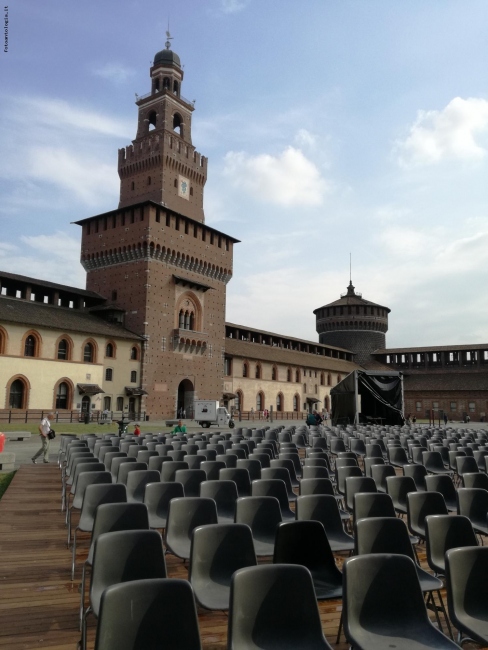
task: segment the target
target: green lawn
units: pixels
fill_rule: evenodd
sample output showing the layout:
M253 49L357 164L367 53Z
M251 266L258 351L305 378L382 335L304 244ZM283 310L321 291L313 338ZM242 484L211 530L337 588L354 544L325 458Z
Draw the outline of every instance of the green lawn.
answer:
M0 473L0 500L7 489L15 474L15 471L7 473Z

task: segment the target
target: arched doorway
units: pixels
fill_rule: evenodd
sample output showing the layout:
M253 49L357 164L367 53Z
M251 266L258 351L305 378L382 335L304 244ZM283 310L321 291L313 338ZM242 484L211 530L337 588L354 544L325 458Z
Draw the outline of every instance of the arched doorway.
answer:
M193 404L194 396L194 387L192 382L188 379L184 379L178 386L177 405L177 417L186 418L193 418L194 414Z
M91 399L88 395L84 395L82 399L81 406L82 413L87 414L85 413L90 413L90 407Z

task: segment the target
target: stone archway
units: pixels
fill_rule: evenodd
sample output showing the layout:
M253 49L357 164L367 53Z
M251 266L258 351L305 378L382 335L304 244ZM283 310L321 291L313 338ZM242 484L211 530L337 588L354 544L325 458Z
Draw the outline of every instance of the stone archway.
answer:
M188 379L183 379L178 386L177 405L177 417L191 419L194 415L194 408L193 404L194 398L194 384Z

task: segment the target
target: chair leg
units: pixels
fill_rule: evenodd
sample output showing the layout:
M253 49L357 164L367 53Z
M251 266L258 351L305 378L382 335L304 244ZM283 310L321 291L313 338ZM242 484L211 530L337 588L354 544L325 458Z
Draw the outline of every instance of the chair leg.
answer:
M454 641L452 631L447 613L445 607L443 599L440 590L437 591L437 592L440 604L440 608L443 613L447 628L449 632L449 637Z
M67 508L67 524L68 528L67 539L67 548L69 549L71 541L71 516L72 512L70 507L68 510Z
M78 528L79 527L77 527L74 532L73 541L72 552L72 556L71 577L71 581L75 580L74 579L75 568L76 554L76 539Z
M80 585L80 598L79 621L79 625L81 631L82 629L85 598L86 574L87 565L86 561L83 565L82 574L82 579Z
M82 650L86 650L87 640L86 638L87 634L87 623L86 621L87 617L91 610L90 606L84 611L82 621L82 629L81 644Z
M342 631L343 623L343 608L341 611L341 615L340 619L338 632L336 640L336 644L339 644Z

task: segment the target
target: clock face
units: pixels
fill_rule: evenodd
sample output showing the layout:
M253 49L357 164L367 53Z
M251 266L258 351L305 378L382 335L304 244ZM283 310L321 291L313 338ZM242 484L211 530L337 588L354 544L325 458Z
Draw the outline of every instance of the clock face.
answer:
M186 178L180 175L178 179L178 196L187 200L189 200L189 191L190 187L189 180Z

